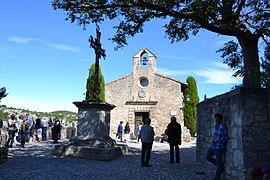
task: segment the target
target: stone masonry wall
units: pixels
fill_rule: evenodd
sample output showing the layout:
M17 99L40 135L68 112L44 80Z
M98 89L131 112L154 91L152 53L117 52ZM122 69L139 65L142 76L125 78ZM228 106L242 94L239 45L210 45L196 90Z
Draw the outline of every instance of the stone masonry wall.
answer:
M176 116L177 120L182 126L184 129L183 118L183 112L182 110L183 104L181 88L181 84L165 77L153 73L143 72L143 71L139 74L131 74L121 79L106 84L106 102L113 104L117 107L111 111L111 121L110 125L111 131L111 135L114 136L116 132L119 122L122 121L124 122L129 121L131 127L131 131L134 131L135 112L150 112L149 115L152 121L152 126L153 124L157 136L163 134L167 126L170 121L171 113L172 111L176 112ZM158 103L154 105L128 105L124 104L128 101L143 102L152 102L156 101ZM149 81L149 86L142 88L139 84L140 77L147 77ZM145 97L141 99L138 95L139 91L144 91Z
M256 165L261 165L267 162L270 162L270 97L270 91L265 89L256 89L238 88L238 89L210 99L205 100L197 105L197 160L202 163L207 163L204 157L207 150L213 139L214 127L215 121L213 116L217 113L222 113L224 116L224 122L228 128L229 138L230 136L225 155L225 170L223 179L229 180L233 179L240 180L245 179L246 171L248 167Z

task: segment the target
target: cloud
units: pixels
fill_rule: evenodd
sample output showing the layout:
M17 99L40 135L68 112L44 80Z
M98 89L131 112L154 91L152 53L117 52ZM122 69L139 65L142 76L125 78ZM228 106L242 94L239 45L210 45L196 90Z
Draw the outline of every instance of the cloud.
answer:
M57 49L73 52L79 52L79 49L75 47L70 46L65 44L53 43L45 41L41 39L32 38L18 37L15 36L13 37L8 38L8 40L13 42L20 43L26 43L37 42L47 46L50 47Z
M183 60L185 61L190 60L188 61L192 60L190 61L195 60L194 58L190 57L175 56L161 55L160 55L157 57L164 59L162 58L170 59Z
M66 102L50 101L38 100L34 99L30 99L22 97L12 96L8 96L4 98L3 98L1 102L1 104L3 104L9 107L19 108L24 109L28 109L33 111L48 112L61 110L65 110L75 112L77 112L77 108L70 102Z
M241 83L241 78L236 78L232 77L233 73L232 71L224 70L210 69L206 69L204 70L200 70L196 72L197 75L203 77L207 79L203 82L201 83L216 84L237 84Z
M220 62L214 62L210 65L212 65L219 68L225 69L229 69L228 65L225 64Z
M12 41L18 43L30 43L30 40L27 38L15 37L11 37L7 40Z
M157 68L157 71L160 73L167 75L173 76L182 75L186 75L191 73L187 71L177 71L171 70L164 68Z
M228 66L222 63L218 62L214 62L206 66L210 66L211 67L201 69L197 69L181 71L170 70L165 68L157 68L157 71L163 74L176 77L182 75L191 76L189 75L195 76L199 76L205 78L205 80L204 81L200 81L200 83L211 84L240 84L242 79L242 78L237 77L237 78L232 77L232 76L234 72L230 69L229 70Z
M75 52L79 52L79 50L77 48L62 44L50 43L46 43L46 45L47 45L54 48L63 50Z

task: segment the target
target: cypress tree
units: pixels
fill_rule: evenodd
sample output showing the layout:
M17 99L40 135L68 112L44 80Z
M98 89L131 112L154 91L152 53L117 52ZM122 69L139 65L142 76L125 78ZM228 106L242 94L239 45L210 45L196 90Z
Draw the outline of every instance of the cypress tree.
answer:
M184 124L190 131L191 135L195 135L196 131L196 114L197 116L196 105L197 105L199 101L197 89L196 81L193 77L189 76L187 79L188 86L184 93ZM190 100L188 101L186 97L187 97L188 94L190 96Z
M87 81L86 90L87 88L86 95L86 96L85 100L90 101L94 101L94 88L95 64L92 64L90 69L89 71L89 75ZM100 66L99 67L99 72L98 76L99 82L99 90L98 101L105 102L105 85L104 78L102 74Z

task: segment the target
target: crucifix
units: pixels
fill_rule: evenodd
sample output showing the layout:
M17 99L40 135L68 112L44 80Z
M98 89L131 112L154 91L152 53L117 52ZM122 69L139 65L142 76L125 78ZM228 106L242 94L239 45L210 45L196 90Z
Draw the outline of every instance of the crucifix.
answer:
M105 53L105 49L102 49L100 41L101 32L99 31L99 27L97 27L96 30L97 38L93 38L91 35L89 39L90 44L90 48L93 48L95 52L96 57L95 66L94 86L94 101L97 102L99 101L98 94L99 96L99 77L98 79L99 71L99 60L102 56L105 60L106 55Z

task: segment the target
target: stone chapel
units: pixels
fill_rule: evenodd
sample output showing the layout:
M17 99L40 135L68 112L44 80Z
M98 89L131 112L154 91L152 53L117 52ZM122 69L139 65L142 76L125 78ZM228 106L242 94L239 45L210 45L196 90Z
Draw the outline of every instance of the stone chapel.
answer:
M187 83L156 72L157 60L156 56L145 47L133 56L133 72L110 82L106 83L105 88L105 98L107 102L116 106L111 112L110 130L110 134L115 136L119 122L123 120L123 127L128 120L131 130L131 137L136 133L139 124L143 119L148 117L151 118L151 124L154 128L156 136L163 134L170 120L171 116L175 116L182 127L182 133L188 130L184 127L183 108L183 92L187 86Z

